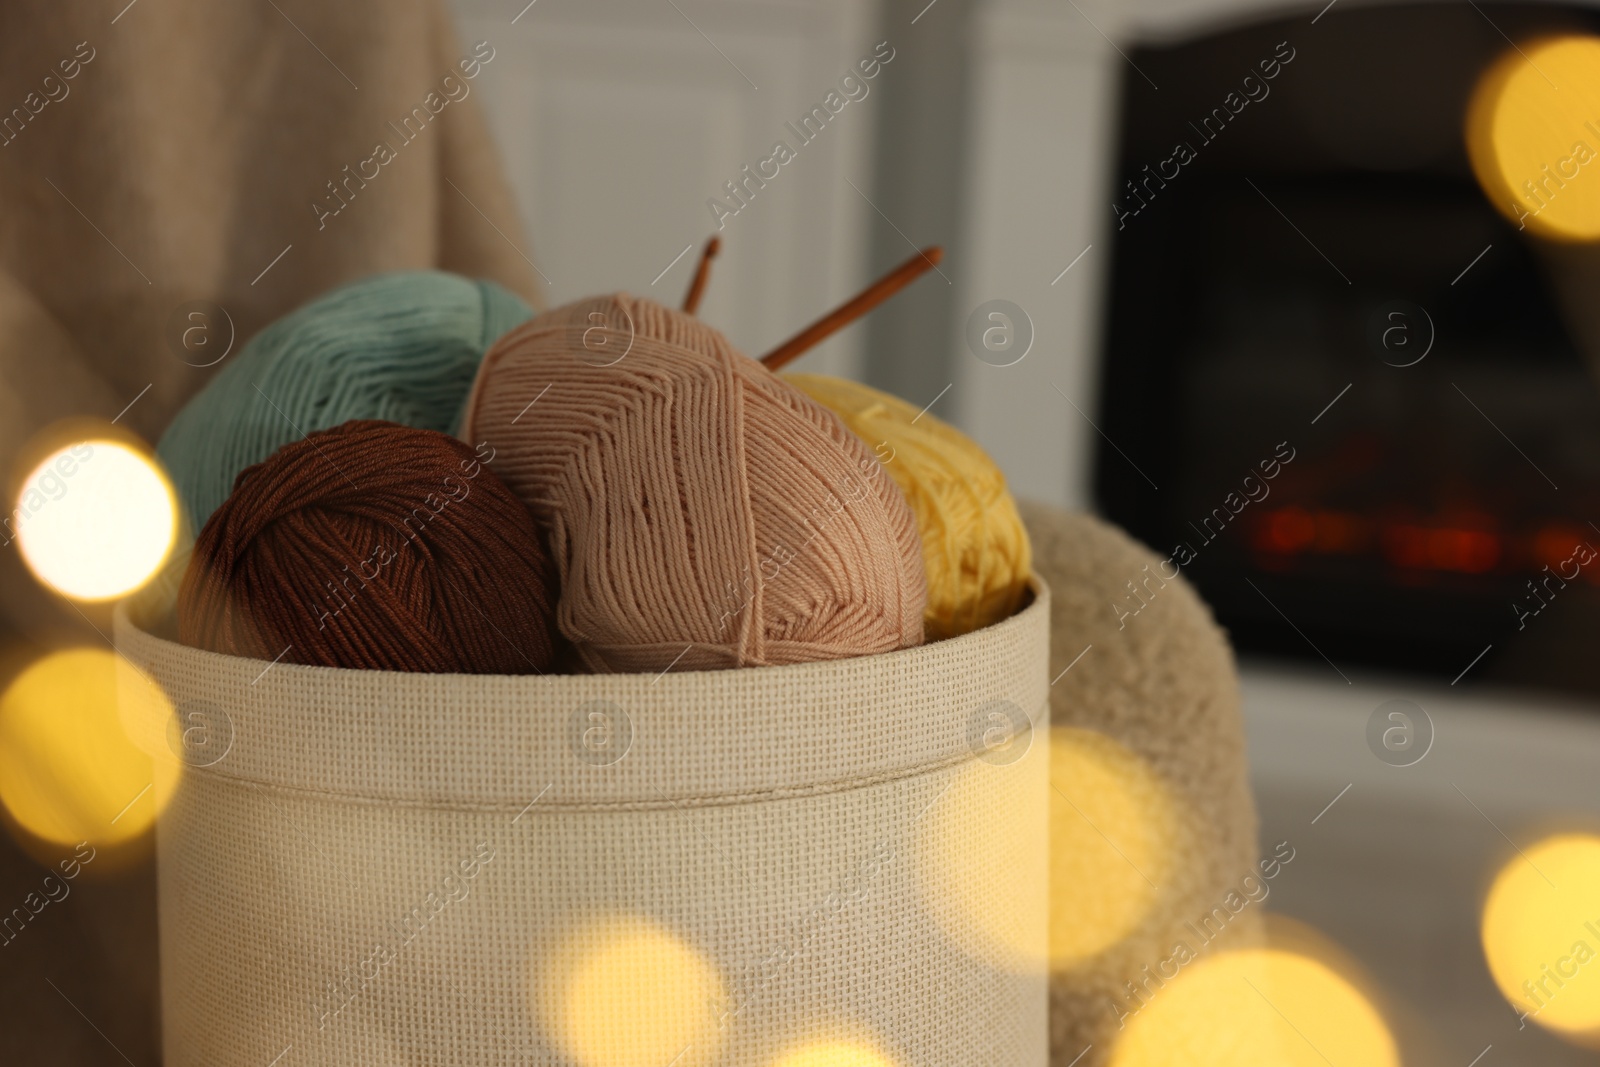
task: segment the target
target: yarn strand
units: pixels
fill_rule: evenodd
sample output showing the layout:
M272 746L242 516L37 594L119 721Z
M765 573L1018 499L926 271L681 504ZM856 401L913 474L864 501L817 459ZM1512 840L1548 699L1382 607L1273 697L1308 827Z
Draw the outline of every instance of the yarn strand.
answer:
M179 638L188 644L228 654L322 666L409 671L518 674L545 671L553 661L551 567L530 513L469 446L445 434L368 420L310 434L241 473L231 494L203 529L179 591Z
M509 334L488 353L464 414L464 435L497 448L496 470L537 515L563 588L556 623L584 668L597 672L695 670L797 663L885 652L922 643L926 582L914 515L869 448L825 408L733 347L720 333L698 320L649 300L619 294L590 298L547 313ZM627 357L601 367L584 358L583 336L593 322L632 324ZM524 418L526 396L544 397Z
M883 468L900 488L918 521L928 588L925 622L929 641L958 636L1003 620L1022 606L1031 572L1031 551L1026 532L1000 470L975 442L939 419L898 398L854 382L820 376L787 373L784 378L831 411L884 458Z

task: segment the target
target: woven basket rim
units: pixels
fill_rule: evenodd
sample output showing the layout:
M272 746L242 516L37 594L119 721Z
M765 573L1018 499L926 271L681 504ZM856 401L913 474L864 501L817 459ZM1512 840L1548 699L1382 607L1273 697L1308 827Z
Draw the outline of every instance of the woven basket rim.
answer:
M192 648L147 632L122 605L114 619L116 643L124 658L161 688L180 717L200 712L228 725L226 756L185 768L185 774L316 800L449 810L519 810L550 790L536 810L630 810L775 801L858 788L958 767L983 754L976 740L995 706L1041 725L1048 702L1049 589L1035 578L1032 601L1007 620L967 635L895 652L806 664L656 674L510 675L432 674L319 667L242 658ZM615 731L616 748L589 750L587 727L596 721Z
M888 667L913 664L932 649L960 649L1006 636L1007 631L1030 625L1039 613L1048 616L1050 596L1049 586L1036 573L1029 576L1027 600L1014 614L999 622L964 635L888 652L801 664L656 672L619 672L604 674L577 673L497 674L433 673L354 668L340 668L282 662L273 664L271 670L293 673L351 674L413 680L420 677L439 678L505 679L510 681L555 683L582 678L633 679L645 678L663 681L688 678L705 679L724 675L781 672L803 672L861 661L873 661ZM252 665L256 671L269 664L268 660L217 653L184 644L156 633L136 598L120 602L113 611L113 625L119 630L126 628L144 641L180 651L184 654L231 665Z

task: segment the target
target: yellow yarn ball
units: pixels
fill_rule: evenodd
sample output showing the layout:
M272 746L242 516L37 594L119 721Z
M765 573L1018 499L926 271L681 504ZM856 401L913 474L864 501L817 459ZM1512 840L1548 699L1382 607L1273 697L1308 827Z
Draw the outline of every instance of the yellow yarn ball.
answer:
M873 449L912 507L921 536L929 593L924 618L929 641L958 636L1001 621L1021 608L1031 571L1031 544L1001 470L976 443L953 427L899 399L858 383L816 375L790 374L783 377L836 415Z

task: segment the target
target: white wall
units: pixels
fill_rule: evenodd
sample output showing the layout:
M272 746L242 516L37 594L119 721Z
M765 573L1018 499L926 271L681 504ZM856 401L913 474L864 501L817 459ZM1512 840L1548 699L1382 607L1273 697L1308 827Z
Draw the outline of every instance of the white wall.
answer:
M996 0L979 7L974 29L965 261L961 281L966 309L998 297L1020 306L1034 325L1033 347L1022 361L1002 368L976 358L961 332L950 339L956 350L956 420L997 459L1016 492L1077 510L1090 507L1090 481L1101 295L1107 261L1108 186L1118 57L1088 19L1116 34L1116 17L1089 6L1087 18L1069 5Z
M819 103L847 69L872 50L872 5L848 0L539 0L517 17L522 4L505 0L454 0L459 32L468 41L488 39L499 53L479 82L553 306L594 293L623 289L677 306L687 286L701 245L717 227L705 203L746 165L768 157L775 139L797 140L783 127ZM720 232L724 242L700 314L753 356L765 351L853 292L864 280L866 203L844 180L866 188L876 97L850 104ZM855 334L822 348L806 369L851 375L858 363ZM657 281L657 276L691 242L695 247Z

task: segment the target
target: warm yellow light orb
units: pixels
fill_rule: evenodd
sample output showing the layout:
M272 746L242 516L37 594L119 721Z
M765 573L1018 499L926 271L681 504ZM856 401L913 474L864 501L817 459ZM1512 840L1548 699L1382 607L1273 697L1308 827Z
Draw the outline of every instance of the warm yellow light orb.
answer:
M109 651L81 648L51 653L24 670L0 696L0 799L13 818L33 835L60 844L90 843L109 845L132 839L149 828L178 785L179 761L143 752L125 733L119 715L119 688L138 687L141 701L164 705L164 694Z
M1399 1067L1397 1048L1381 1016L1361 992L1324 963L1309 956L1279 949L1226 952L1190 963L1163 987L1154 989L1143 1006L1123 1020L1126 1026L1112 1054L1112 1067L1325 1067L1329 1064L1368 1067Z
M1036 730L1026 753L1012 763L992 764L980 758L965 765L918 819L918 872L923 904L944 932L963 952L992 966L1016 973L1043 973L1048 961L1049 851L1047 802L1050 740L1048 731Z
M1482 938L1489 970L1504 996L1531 1019L1551 1029L1581 1037L1600 1037L1600 837L1576 834L1548 837L1507 862L1492 884L1482 915Z
M1532 233L1565 240L1600 240L1600 37L1569 36L1543 40L1506 53L1482 75L1467 109L1466 134L1469 156L1480 184L1496 209Z
M1106 735L1076 728L1055 728L1051 748L1051 907L1050 951L1052 967L1064 970L1092 958L1129 935L1152 911L1171 872L1180 817L1162 780L1143 760Z
M773 1067L893 1067L893 1063L875 1050L864 1044L842 1041L828 1041L807 1045L789 1052L773 1063Z
M598 925L572 941L557 961L557 1001L551 1005L558 1043L583 1067L683 1067L709 1062L721 1041L722 1027L715 1011L724 998L722 980L713 965L675 935L644 919L629 917Z
M173 548L179 527L176 497L165 475L149 457L124 443L110 440L87 440L58 449L43 460L24 479L13 507L13 524L23 559L37 578L64 596L83 601L102 601L122 597L142 587L157 573Z

